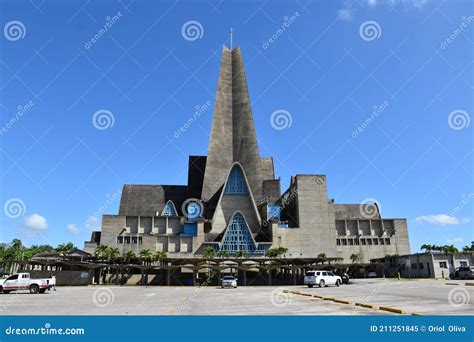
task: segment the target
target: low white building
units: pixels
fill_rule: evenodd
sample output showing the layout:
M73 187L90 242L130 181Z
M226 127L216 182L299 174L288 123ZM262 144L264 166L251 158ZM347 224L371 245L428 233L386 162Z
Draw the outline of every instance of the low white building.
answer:
M463 252L454 254L446 253L426 252L428 253L420 253L398 256L389 256L377 259L372 259L371 262L378 262L384 264L385 277L396 277L398 272L400 272L400 276L406 278L445 278L449 277L450 272L453 272L455 268L463 266L474 266L474 252Z

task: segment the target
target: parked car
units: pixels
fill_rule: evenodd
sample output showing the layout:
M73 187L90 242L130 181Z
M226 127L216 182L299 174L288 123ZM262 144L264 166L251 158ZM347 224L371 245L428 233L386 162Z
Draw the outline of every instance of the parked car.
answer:
M452 279L470 279L474 278L474 266L463 266L456 268L450 273L449 277Z
M458 275L459 267L456 268L452 271L450 272L449 277L449 278L454 280L455 279L459 276Z
M48 278L38 279L31 279L29 273L16 273L11 275L5 279L0 280L0 292L6 294L12 291L23 290L29 290L31 294L42 293L54 286L52 281Z
M305 273L304 284L311 288L315 285L319 285L319 287L324 287L330 285L334 285L339 286L342 284L342 280L340 276L335 275L331 272L327 271L309 271Z
M335 274L338 276L340 276L343 284L349 284L350 280L350 275L349 277L348 273L344 272L336 272Z
M224 276L221 280L221 288L228 287L238 288L237 287L237 278L236 278L233 276Z

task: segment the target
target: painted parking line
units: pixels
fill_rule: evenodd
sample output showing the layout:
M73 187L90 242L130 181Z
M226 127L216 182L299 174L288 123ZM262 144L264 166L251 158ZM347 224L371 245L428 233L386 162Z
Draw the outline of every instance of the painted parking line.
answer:
M287 293L290 293L298 295L321 299L323 300L330 301L340 304L349 305L353 305L357 306L371 309L376 310L386 311L388 312L400 314L407 314L404 310L396 308L381 306L377 307L377 306L371 304L367 304L358 302L354 304L350 301L342 299L338 299L333 297L326 297L314 295L297 291L287 290L286 294Z

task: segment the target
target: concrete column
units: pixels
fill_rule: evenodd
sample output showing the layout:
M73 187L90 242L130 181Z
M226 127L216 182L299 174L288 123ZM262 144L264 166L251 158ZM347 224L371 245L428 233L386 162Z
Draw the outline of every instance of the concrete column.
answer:
M242 272L243 276L243 285L246 286L247 284L247 271L243 270Z
M268 270L267 272L268 278L268 285L272 285L272 270Z
M196 286L196 283L197 273L194 269L193 271L193 280L192 285L195 286Z

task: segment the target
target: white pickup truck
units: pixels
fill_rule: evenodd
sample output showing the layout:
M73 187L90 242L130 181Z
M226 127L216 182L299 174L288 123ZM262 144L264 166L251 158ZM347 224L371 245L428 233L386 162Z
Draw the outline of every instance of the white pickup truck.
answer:
M12 291L23 290L29 290L33 294L39 293L43 293L47 290L52 288L55 286L54 279L49 278L39 279L31 279L29 273L16 273L11 275L5 279L0 279L0 293L6 294Z

